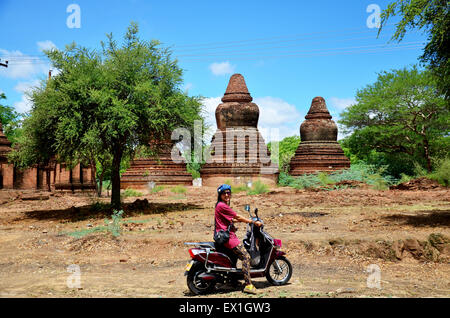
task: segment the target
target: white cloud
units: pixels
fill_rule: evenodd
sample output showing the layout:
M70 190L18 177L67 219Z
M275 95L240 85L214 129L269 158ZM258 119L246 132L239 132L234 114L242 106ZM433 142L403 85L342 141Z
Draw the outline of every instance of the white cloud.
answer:
M345 98L331 97L330 100L330 106L338 110L343 110L349 106L356 103L356 100L353 98Z
M48 40L44 41L38 41L37 44L39 51L49 50L56 49L57 49L57 47L52 41Z
M9 61L8 67L4 68L0 71L0 75L5 77L14 79L23 78L30 78L33 76L42 72L44 68L42 63L40 59L35 57L28 56L19 51L11 51L0 49L0 54L3 60Z
M209 68L214 75L218 76L230 74L234 73L235 69L235 65L231 65L227 60L227 62L217 63L213 63L209 65Z
M40 81L36 79L28 82L19 82L14 88L17 92L24 93L31 91L31 89L39 85Z
M19 51L10 51L0 48L0 53L2 60L9 61L8 68L3 68L0 72L0 76L3 76L7 78L18 79L29 79L39 75L46 74L51 67L49 62L39 57L27 55ZM43 44L39 45L38 43L38 47L43 47L50 44Z
M187 93L193 86L193 84L191 83L186 83L184 87L184 89Z
M290 104L282 99L274 97L267 96L263 97L254 98L254 102L259 106L260 114L258 126L266 142L281 140L286 137L295 135L299 135L299 129L300 125L303 120L301 115L296 108L295 105Z
M217 107L221 102L221 97L211 97L209 98L205 98L201 100L201 102L203 106L203 114L202 114L205 120L205 124L210 127L209 128L205 133L203 138L205 143L209 144L217 128L217 126L215 116L215 111Z
M264 97L255 98L253 102L259 106L260 112L259 124L270 127L301 120L300 115L295 106L288 103L281 99L268 96Z
M24 113L30 111L32 107L32 102L28 97L28 93L30 93L32 89L38 86L39 86L40 82L39 80L31 80L33 81L25 82L19 82L14 88L17 92L22 93L22 96L20 101L14 103L13 105L15 108L17 112Z
M13 105L16 111L20 113L25 113L30 111L33 105L31 101L28 97L27 95L23 94L21 99L19 102L15 102Z

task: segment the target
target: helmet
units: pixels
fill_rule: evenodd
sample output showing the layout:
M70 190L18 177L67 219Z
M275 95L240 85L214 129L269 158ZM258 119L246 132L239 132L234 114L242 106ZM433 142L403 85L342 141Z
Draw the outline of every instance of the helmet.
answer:
M227 184L221 184L223 185L219 186L217 190L219 194L220 194L227 190L230 190L231 193L231 186Z

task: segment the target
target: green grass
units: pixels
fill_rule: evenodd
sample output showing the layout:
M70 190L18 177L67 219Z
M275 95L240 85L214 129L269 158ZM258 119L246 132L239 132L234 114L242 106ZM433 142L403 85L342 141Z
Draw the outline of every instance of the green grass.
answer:
M126 189L125 189L122 195L125 197L139 197L144 195L144 194L134 189L128 188Z
M185 194L187 192L187 188L183 186L179 185L176 186L172 188L171 187L171 192L178 194Z
M153 189L152 187L151 193L157 193L165 189L165 187L160 185L161 186L155 186Z
M253 183L251 188L247 190L247 194L250 195L254 195L263 194L269 192L269 188L268 185L265 184L258 180Z
M122 219L123 210L114 210L110 221L107 217L104 221L105 225L103 226L99 226L87 229L66 233L68 235L77 238L81 238L92 233L101 232L109 232L112 236L117 237L121 234L121 224L124 223Z

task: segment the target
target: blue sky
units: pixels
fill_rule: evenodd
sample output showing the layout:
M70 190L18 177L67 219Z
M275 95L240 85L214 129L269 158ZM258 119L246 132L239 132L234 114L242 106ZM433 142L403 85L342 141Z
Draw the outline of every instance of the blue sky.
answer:
M260 108L259 128L265 130L265 139L276 139L299 134L299 128L315 96L324 97L334 120L338 120L340 112L353 102L357 90L375 81L378 72L416 64L427 39L421 32L409 32L401 43L389 42L396 20L392 20L378 38L375 23L376 8L384 9L391 0L303 1L230 0L226 1L146 1L142 0L102 1L57 0L49 1L0 0L0 59L9 61L9 68L0 67L0 90L7 95L7 103L23 113L32 107L25 94L42 79L46 78L51 67L41 50L55 47L62 49L71 42L90 48L100 48L100 41L106 39L105 34L111 32L119 42L132 20L139 23L141 39L157 39L173 50L173 56L178 58L179 64L184 71L184 88L191 95L203 95L207 119L215 128L214 111L225 91L230 75L240 73L244 76L251 94Z

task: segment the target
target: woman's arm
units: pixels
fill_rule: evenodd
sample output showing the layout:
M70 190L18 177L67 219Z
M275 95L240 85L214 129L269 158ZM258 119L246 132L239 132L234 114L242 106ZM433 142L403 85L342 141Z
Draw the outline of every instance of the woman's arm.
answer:
M253 223L257 226L261 226L263 224L259 221L254 222L253 220L246 218L238 214L235 214L237 215L233 218L233 222L238 222L249 223L249 224Z

